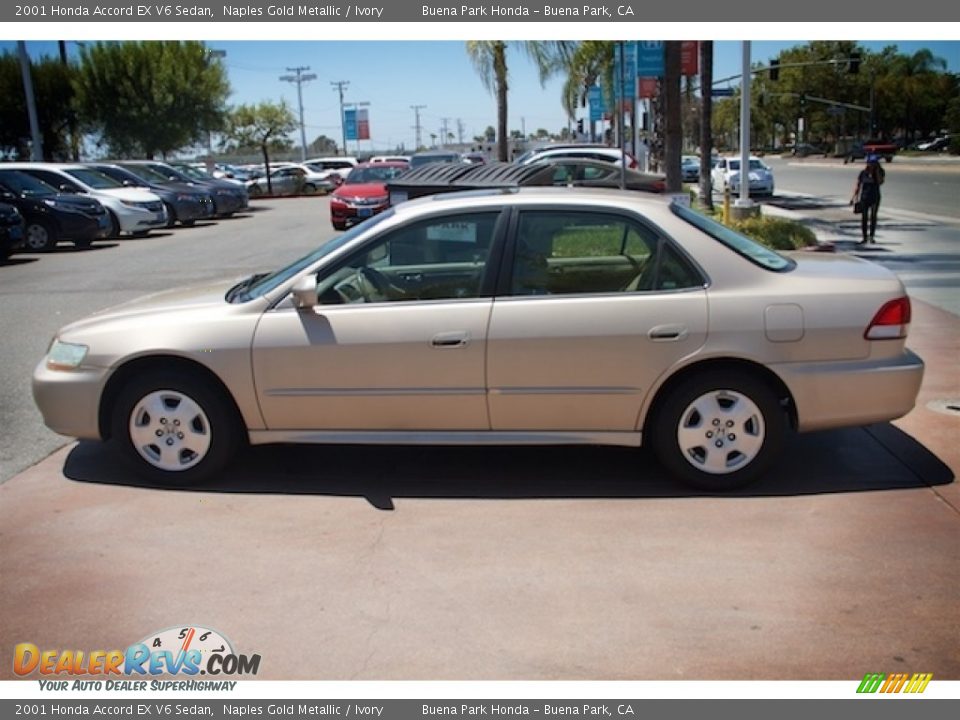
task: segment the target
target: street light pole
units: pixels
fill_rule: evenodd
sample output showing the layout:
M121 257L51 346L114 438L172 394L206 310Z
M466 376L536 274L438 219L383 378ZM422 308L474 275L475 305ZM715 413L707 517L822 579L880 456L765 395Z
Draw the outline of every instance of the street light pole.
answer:
M750 79L751 45L750 41L742 41L742 71L740 121L740 179L739 198L736 204L742 207L750 207L749 190L750 123L751 84Z
M344 88L349 85L349 81L339 80L341 81L331 81L330 84L336 87L339 93L340 117L341 121L342 141L343 154L346 155L346 134L344 108Z
M22 75L22 79L26 100L32 141L31 148L31 160L35 162L43 161L42 144L42 136L39 129L29 58L24 41L17 41L18 52Z
M302 83L317 79L317 74L304 74L304 71L310 70L309 66L300 66L293 68L286 68L288 72L294 72L296 75L285 75L278 78L283 81L292 82L296 83L297 87L300 128L301 134L301 162L306 161L306 141L302 95Z

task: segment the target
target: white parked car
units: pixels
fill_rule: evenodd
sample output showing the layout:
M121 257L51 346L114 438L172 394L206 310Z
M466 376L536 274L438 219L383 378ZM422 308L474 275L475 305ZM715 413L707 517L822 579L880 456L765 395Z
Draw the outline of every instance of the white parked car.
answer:
M542 160L551 159L567 159L596 160L613 164L621 164L624 158L628 169L638 169L638 163L636 158L620 149L598 145L546 145L523 154L515 161L519 164L525 165Z
M410 156L406 155L378 155L370 158L369 162L372 163L397 162L403 162L410 163Z
M717 191L722 192L728 188L733 195L740 192L740 157L722 157L717 159L711 174L713 186ZM749 178L749 194L754 195L774 195L775 184L772 169L757 157L750 157L748 174Z
M120 182L92 168L74 164L32 163L8 163L3 167L23 171L65 193L87 195L99 201L108 211L111 221L112 236L116 236L122 233L129 233L136 236L146 235L150 229L165 227L169 218L163 202L159 196L143 188L126 187Z
M310 158L305 160L303 164L309 166L315 171L325 176L336 175L340 180L344 180L349 174L359 163L355 157L347 156L335 156L333 157L324 157Z

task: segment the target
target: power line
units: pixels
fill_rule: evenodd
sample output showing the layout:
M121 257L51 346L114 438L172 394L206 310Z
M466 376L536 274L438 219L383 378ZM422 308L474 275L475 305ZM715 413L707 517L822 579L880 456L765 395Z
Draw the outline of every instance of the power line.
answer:
M287 71L296 73L293 75L286 75L280 76L279 80L296 83L297 88L299 115L299 120L301 135L301 160L306 161L306 140L303 109L302 88L302 83L317 79L317 74L304 74L304 71L310 70L310 66L299 66L294 68L286 67Z

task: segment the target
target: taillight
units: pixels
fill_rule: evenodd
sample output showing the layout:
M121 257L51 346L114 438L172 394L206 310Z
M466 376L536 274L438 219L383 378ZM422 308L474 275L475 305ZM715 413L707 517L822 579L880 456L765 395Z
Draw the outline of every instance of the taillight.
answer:
M873 319L864 332L864 338L870 340L901 339L906 337L909 324L911 320L911 306L909 298L905 296L888 302L883 305L875 315Z
M638 169L638 160L629 153L625 153L627 160L627 167L630 169Z

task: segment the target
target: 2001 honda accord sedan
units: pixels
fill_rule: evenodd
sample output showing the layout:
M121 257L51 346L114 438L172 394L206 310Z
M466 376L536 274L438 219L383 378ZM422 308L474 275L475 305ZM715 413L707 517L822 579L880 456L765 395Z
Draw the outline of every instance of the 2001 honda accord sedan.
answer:
M49 428L68 436L117 440L139 468L156 480L185 484L222 471L241 443L589 444L650 445L671 474L699 487L720 491L750 482L767 469L789 433L885 421L902 416L914 407L924 363L904 346L912 309L900 280L883 268L858 258L814 253L779 255L685 207L658 198L607 190L531 189L450 194L404 203L354 228L281 270L205 287L163 292L63 327L34 373L33 394Z

